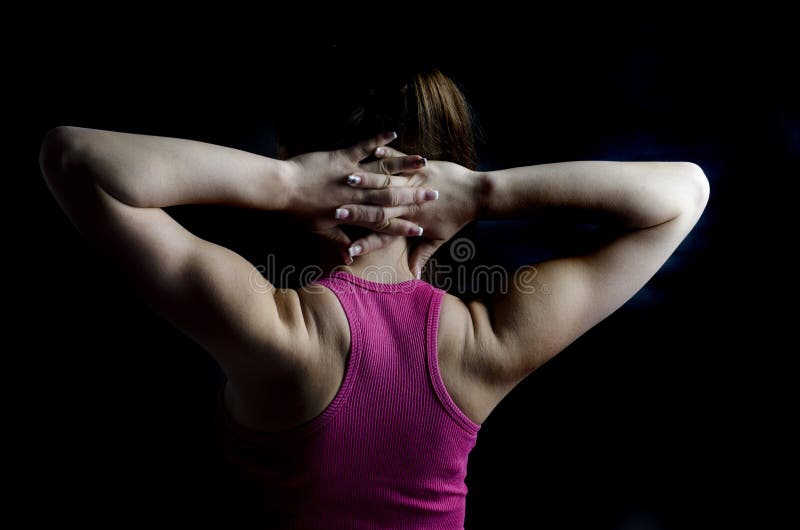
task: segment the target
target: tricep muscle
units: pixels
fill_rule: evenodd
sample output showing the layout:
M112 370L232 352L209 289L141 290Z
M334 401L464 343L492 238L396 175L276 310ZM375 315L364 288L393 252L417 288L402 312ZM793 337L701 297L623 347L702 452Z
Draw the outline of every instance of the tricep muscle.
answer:
M498 401L516 384L630 299L659 269L695 224L702 210L702 206L696 210L690 209L677 217L660 225L627 233L601 249L587 255L550 260L516 272L509 292L473 302L468 306L475 338L469 341L474 346L468 349L468 365L482 366Z
M47 182L65 212L84 235L112 257L135 288L153 308L205 348L217 360L228 375L254 372L268 366L279 372L293 360L282 353L301 350L291 332L293 321L304 322L298 305L287 300L294 292L277 296L271 286L260 283L258 290L251 285L253 267L244 258L226 248L194 236L160 208L139 208L123 203L105 191L90 178L79 173L64 172L48 163L45 152L43 162ZM288 313L279 309L281 305L289 307Z

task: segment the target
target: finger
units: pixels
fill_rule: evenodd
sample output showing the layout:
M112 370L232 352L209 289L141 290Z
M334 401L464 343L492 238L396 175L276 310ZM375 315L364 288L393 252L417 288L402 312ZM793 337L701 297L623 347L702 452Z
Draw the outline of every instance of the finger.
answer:
M357 172L348 176L346 179L347 184L353 187L364 188L381 188L403 186L408 186L409 178L402 176L395 176L384 174L361 172Z
M430 201L437 200L439 196L439 191L428 188L397 187L365 191L363 198L363 202L374 205L388 206L419 205Z
M422 270L433 255L444 242L443 240L422 240L411 252L409 260L409 266L411 270L417 278L420 278Z
M418 155L410 155L412 156L390 157L386 157L370 162L365 163L360 166L360 170L369 172L389 175L393 175L405 172L418 170L426 166L427 162L425 158Z
M399 217L412 214L418 209L419 205L408 205L393 207L387 207L364 205L345 205L337 210L336 218L347 224L366 227L378 232L403 236L420 236L423 232L423 228L416 224L405 219L399 219ZM347 212L346 215L340 212Z
M337 226L332 227L320 230L314 230L314 233L318 234L319 236L332 241L338 244L339 252L340 257L345 264L350 265L353 261L346 249L351 245L351 241L349 237L341 228Z
M355 256L364 255L372 251L382 248L392 241L395 236L389 234L373 232L364 237L353 242L348 249L348 256Z
M375 189L358 189L351 192L343 199L353 204L366 204L386 206L419 205L439 198L439 191L434 189L409 186L410 180L397 186ZM335 219L343 219L349 214L343 210L345 205L336 210ZM361 187L361 183L357 184L351 184L351 187Z
M391 147L384 146L380 146L375 149L371 154L377 158L394 157L403 157L408 155L398 150Z
M368 140L360 143L350 148L345 150L345 154L352 162L357 163L373 154L378 147L381 147L395 139L398 135L394 132L390 132L388 133L383 133Z
M323 237L336 243L344 247L351 245L351 240L347 235L341 228L337 226L332 227L321 230L317 230L316 233Z
M385 222L367 226L377 233L382 233L394 236L413 237L418 237L422 235L425 229L411 221L397 217L386 220Z
M339 254L341 261L347 265L351 265L354 261L352 255L350 253L349 249L341 249Z

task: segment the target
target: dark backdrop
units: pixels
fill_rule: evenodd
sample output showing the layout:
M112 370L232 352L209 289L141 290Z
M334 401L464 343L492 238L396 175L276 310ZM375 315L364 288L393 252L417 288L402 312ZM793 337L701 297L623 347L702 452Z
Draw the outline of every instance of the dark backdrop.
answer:
M760 232L758 218L780 224L771 202L796 176L800 125L788 73L794 52L780 14L718 12L705 16L675 7L652 13L607 4L584 11L538 12L518 24L480 31L432 32L435 21L421 17L393 42L384 33L350 29L308 45L295 22L288 38L252 36L232 46L216 33L197 31L156 42L148 26L116 38L113 25L45 27L41 32L42 50L21 76L25 109L24 182L33 194L10 229L23 234L22 273L9 281L23 291L13 325L23 344L10 367L12 419L18 420L20 451L10 457L22 470L18 491L29 520L50 524L78 522L87 527L166 523L185 525L224 521L227 502L211 434L211 409L220 374L211 358L158 318L116 281L68 223L38 175L36 154L41 137L51 126L66 124L194 138L272 155L271 113L276 107L274 86L293 82L297 68L314 68L314 56L334 43L364 46L352 61L401 55L439 64L461 82L473 104L484 132L480 158L485 169L576 159L689 160L702 165L711 182L711 201L697 227L653 280L633 300L521 384L484 425L469 466L467 528L707 528L742 520L762 521L787 499L777 494L769 506L758 502L769 483L763 472L785 472L779 424L791 423L781 403L789 394L772 334L757 329L758 318L771 318L767 297L781 286L769 256L792 241ZM263 218L222 210L201 215L191 208L173 212L203 235L228 244L259 263L269 251L288 246ZM508 263L531 259L546 246L563 248L570 235L546 223L491 224L478 226L480 257L495 253ZM348 83L345 74L325 82Z

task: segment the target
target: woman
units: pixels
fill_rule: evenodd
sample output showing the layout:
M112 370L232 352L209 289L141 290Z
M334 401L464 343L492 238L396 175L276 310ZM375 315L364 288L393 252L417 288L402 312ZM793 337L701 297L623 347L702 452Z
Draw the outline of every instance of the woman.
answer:
M471 124L465 98L449 78L433 70L373 92L350 109L331 142L374 135L372 140L344 149L300 155L281 161L217 146L182 140L68 127L55 128L44 140L40 162L49 187L78 229L111 254L142 296L160 313L204 347L219 363L227 378L220 400L223 442L240 475L245 503L278 528L461 528L464 522L466 461L482 422L515 385L632 297L660 267L697 222L708 199L709 185L701 169L690 162L569 162L484 172L475 171ZM619 237L589 254L545 261L512 273L507 286L465 303L419 278L421 270L434 251L471 221L524 216L554 207L601 212L626 228ZM262 280L253 284L253 266L234 252L191 235L160 208L184 203L217 203L293 213L327 237L325 276L298 290L276 290ZM281 134L287 154L298 152L305 140L290 129Z

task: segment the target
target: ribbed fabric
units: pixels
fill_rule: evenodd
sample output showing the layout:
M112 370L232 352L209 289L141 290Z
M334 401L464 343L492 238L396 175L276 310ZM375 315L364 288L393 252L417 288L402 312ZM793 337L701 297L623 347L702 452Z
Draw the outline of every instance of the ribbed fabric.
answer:
M464 482L468 455L474 446L480 426L465 416L451 399L440 376L437 357L437 332L443 291L419 279L393 284L374 283L339 270L315 282L331 290L338 298L350 324L351 346L341 387L332 402L320 415L299 427L279 433L263 433L240 426L226 411L220 390L218 405L222 449L241 483L245 503L256 508L268 528L371 529L463 529L467 488Z

